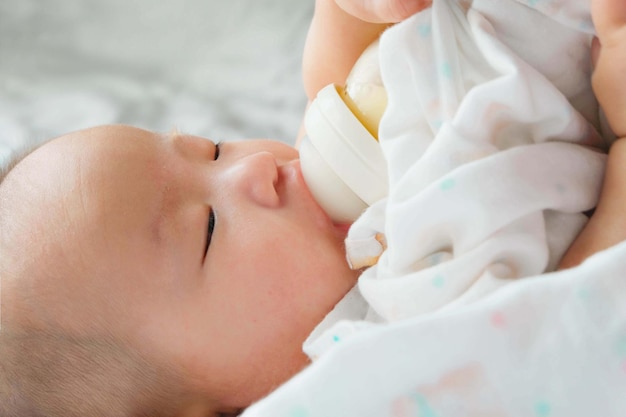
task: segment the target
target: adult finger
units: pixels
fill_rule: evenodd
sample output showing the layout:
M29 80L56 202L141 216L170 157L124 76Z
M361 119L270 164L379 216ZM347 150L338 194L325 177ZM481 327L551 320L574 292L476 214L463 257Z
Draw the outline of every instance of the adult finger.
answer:
M592 42L592 57L594 65L594 72L592 78L594 90L611 126L617 135L621 137L626 135L626 0L592 0L592 14L598 37Z
M623 40L622 34L626 28L626 0L592 0L592 17L598 36L602 42L607 44Z
M428 7L432 4L432 0L336 0L336 3L346 12L364 21L375 23L395 23L401 21L422 10Z

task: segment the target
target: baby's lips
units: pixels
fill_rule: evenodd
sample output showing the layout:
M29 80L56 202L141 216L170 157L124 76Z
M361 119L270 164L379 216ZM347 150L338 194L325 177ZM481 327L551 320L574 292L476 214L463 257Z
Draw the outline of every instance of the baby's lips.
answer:
M341 233L344 238L347 237L348 232L351 225L350 223L334 223L334 227Z

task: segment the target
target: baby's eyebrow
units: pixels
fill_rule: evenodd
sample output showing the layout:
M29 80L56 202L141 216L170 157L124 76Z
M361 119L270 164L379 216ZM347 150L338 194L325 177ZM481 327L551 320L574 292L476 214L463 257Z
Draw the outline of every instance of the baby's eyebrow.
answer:
M160 209L156 216L155 215L150 224L150 236L151 240L155 245L160 246L163 240L163 222L164 218Z
M164 225L165 215L164 211L165 197L165 190L161 187L158 198L156 208L151 216L149 229L150 231L150 240L157 246L161 246L164 236ZM163 138L164 141L167 138Z
M159 187L158 197L156 201L156 209L150 224L150 234L151 240L156 246L161 246L166 234L165 230L165 221L167 216L168 206L168 197L167 192L171 187L166 183L161 183ZM155 135L158 141L162 144L170 143L180 133L177 129L173 129L166 133L158 133ZM160 167L158 177L163 178L164 174Z

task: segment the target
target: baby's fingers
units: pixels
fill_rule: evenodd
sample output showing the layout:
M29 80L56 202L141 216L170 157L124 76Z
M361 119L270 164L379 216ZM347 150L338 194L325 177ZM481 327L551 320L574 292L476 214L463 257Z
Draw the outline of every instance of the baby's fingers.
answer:
M364 21L375 23L393 23L401 21L422 10L430 6L433 0L336 0L336 3L346 12Z

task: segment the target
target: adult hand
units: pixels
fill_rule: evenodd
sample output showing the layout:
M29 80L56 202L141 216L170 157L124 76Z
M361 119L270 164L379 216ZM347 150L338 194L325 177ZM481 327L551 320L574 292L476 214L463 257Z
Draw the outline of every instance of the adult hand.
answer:
M395 23L405 19L425 8L431 5L432 0L336 0L337 5L349 14L354 16L364 21L374 23Z
M592 14L598 37L594 41L592 50L595 68L592 78L594 91L606 115L610 125L618 137L626 137L626 0L592 0Z
M330 83L343 84L354 63L366 47L379 37L381 33L391 25L431 5L432 0L316 0L315 11L308 34L303 55L303 83L309 101L313 100L319 90ZM305 131L301 127L296 144L298 144Z

